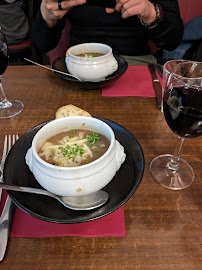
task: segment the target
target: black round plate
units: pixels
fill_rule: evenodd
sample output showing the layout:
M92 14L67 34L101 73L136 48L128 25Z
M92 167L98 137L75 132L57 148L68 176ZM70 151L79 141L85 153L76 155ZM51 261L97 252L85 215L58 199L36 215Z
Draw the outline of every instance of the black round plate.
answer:
M118 63L118 68L114 73L107 77L103 80L99 82L92 82L84 81L86 82L81 82L75 78L72 77L67 75L61 74L57 72L54 72L56 75L66 80L70 81L77 82L80 84L80 88L83 89L87 89L92 90L105 87L110 85L111 84L121 76L124 74L128 67L127 61L123 58L121 56L115 55L114 56ZM69 71L67 69L65 62L65 57L60 57L53 62L52 67L53 69L67 73L69 73Z
M120 207L130 199L137 189L143 176L145 163L142 149L135 137L130 132L120 125L107 119L96 117L105 122L113 129L116 138L124 147L126 155L126 159L125 161L110 183L103 189L109 193L110 198L106 204L96 209L87 211L74 211L66 208L56 200L42 195L31 194L12 191L8 192L11 198L18 207L32 216L42 220L58 223L78 223L93 220L104 216L114 211ZM10 184L40 188L42 188L38 183L29 169L25 162L25 156L27 151L31 146L33 138L39 129L49 122L48 121L34 127L21 136L12 148L7 156L4 168L4 182Z

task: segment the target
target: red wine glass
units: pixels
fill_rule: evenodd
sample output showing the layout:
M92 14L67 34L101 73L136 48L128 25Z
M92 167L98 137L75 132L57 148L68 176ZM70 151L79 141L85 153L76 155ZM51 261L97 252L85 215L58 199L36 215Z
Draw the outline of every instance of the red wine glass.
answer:
M14 116L18 114L22 111L24 106L22 102L17 100L8 100L5 94L1 81L1 76L5 71L8 65L8 48L6 40L2 30L0 26L0 118L8 118Z
M150 162L150 173L155 180L163 186L175 190L180 190L189 186L194 181L194 173L192 167L184 160L180 157L183 145L186 138L193 138L202 135L202 62L198 62L188 61L189 62L179 63L173 67L165 88L163 102L163 110L166 121L171 130L177 135L180 141L180 148L175 151L174 155L167 154L156 157Z

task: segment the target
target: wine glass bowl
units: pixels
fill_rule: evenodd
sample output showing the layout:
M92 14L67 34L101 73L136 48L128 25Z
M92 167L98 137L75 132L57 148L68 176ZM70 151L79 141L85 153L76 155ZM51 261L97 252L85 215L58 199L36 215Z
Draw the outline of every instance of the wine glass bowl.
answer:
M163 65L163 69L162 84L162 88L164 92L165 90L166 84L171 72L172 68L178 64L181 63L186 62L189 60L179 59L174 59L172 60L168 61Z
M5 71L7 69L8 63L8 49L6 43L0 42L0 75L2 75Z
M150 172L152 176L157 182L166 187L171 189L178 190L188 187L194 181L194 175L192 167L184 160L180 157L183 144L186 138L192 138L200 136L202 133L202 62L197 62L188 61L180 63L173 67L167 81L165 88L163 102L163 109L166 122L172 131L179 136L180 144L179 150L175 151L174 155L162 155L153 159L150 164Z
M6 71L8 64L8 48L7 44L6 39L0 26L0 119L3 118L8 118L14 116L18 114L23 110L24 106L22 102L17 100L8 100L6 96L1 82L1 78L2 74Z

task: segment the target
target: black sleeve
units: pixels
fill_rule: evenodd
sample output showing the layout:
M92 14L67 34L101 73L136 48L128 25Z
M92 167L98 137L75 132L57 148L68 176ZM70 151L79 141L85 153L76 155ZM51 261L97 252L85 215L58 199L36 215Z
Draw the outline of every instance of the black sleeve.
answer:
M163 19L155 28L148 30L149 32L149 37L158 48L163 48L167 50L173 50L180 44L183 34L183 28L184 30L183 22L181 18L178 4L177 0L160 0L155 2L160 5L160 9L162 13Z
M150 39L158 48L162 48L168 50L172 50L176 48L180 43L182 38L183 32L183 24L182 20L180 16L179 8L177 0L155 0L152 2L158 3L161 8L162 12L163 20L155 28L151 29L146 29L148 35L148 39ZM49 28L43 18L40 11L39 11L35 19L33 26L33 38L38 48L43 52L47 52L51 50L56 47L59 41L61 36L62 30L64 28L67 15L62 19L57 21L56 27Z
M40 10L39 11L37 14L33 23L32 33L32 37L35 43L39 49L43 52L47 52L55 48L57 45L60 39L62 31L65 25L66 17L63 17L63 19L58 20L56 24L53 28L49 28L42 16Z

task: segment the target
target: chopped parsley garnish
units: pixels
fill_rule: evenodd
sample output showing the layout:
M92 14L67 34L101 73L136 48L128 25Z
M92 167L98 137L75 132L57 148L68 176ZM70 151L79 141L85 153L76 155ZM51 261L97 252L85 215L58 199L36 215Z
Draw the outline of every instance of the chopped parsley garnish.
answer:
M80 156L82 156L84 153L84 149L79 147L76 143L73 147L72 147L68 145L64 148L65 147L59 147L59 149L60 149L63 156L69 158L67 159L72 159L74 162L75 157L79 155Z
M90 160L88 159L84 161L84 164L86 164L90 163Z
M83 123L82 125L84 128L85 124L85 123Z
M69 132L74 133L76 132L76 130L72 130Z
M97 134L99 133L94 133L91 135L86 135L86 139L87 138L89 143L89 147L94 146L96 141L99 140L101 140L101 137Z

